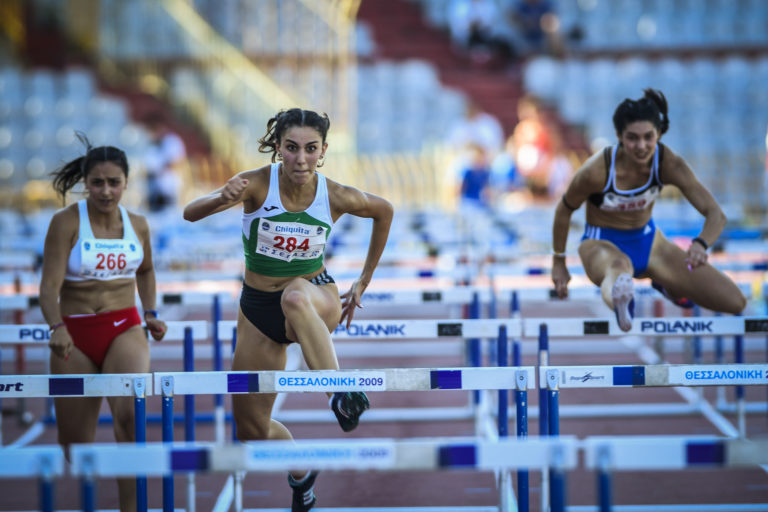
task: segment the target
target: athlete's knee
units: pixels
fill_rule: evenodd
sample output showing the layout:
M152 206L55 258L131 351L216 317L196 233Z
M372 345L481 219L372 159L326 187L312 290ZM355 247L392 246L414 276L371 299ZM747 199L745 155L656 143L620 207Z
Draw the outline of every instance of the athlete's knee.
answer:
M311 304L310 300L306 293L299 289L292 289L283 293L281 300L281 306L284 313L288 316L293 313L305 311L310 308Z
M746 308L747 304L747 299L739 289L736 293L733 294L728 298L727 309L724 311L731 314L740 314Z
M135 440L135 423L133 411L129 409L127 410L118 410L113 412L113 423L116 437L119 442L131 442Z

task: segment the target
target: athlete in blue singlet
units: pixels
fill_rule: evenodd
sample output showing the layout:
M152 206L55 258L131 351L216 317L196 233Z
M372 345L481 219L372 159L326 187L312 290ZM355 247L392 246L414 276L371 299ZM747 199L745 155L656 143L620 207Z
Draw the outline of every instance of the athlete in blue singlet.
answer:
M384 199L332 181L317 172L324 159L329 121L327 116L300 109L291 109L279 113L267 123L267 134L260 141L260 151L271 154L273 163L256 170L244 171L229 180L225 186L188 204L184 211L184 219L194 221L243 203L242 233L246 265L237 326L238 341L233 361L233 371L284 370L286 362L286 347L293 342L298 343L308 367L313 370L339 368L330 333L346 319L348 328L386 244L393 215L392 205ZM369 250L360 276L340 300L337 286L324 267L325 244L334 223L344 214L373 219ZM240 440L293 439L286 427L270 417L276 394L233 394L233 409ZM363 392L331 393L331 407L344 431L355 429L359 416L370 406ZM316 502L313 488L317 471L290 471L288 479L293 492L292 512L307 512Z
M570 275L565 264L565 248L572 212L586 202L586 226L579 248L579 254L589 279L600 287L604 302L615 311L620 329L627 331L631 329L634 305L633 278L650 278L654 287L679 306L689 307L695 304L714 311L737 314L746 307L746 299L732 280L707 263L707 250L717 240L725 226L726 218L713 196L698 180L685 160L660 142L660 138L669 128L666 99L660 91L645 89L643 98L637 100L625 99L617 108L612 118L619 143L593 155L576 173L556 209L553 225L553 254L552 277L559 298L566 297ZM651 214L655 200L665 185L676 186L683 195L705 218L702 230L685 251L673 244L654 225Z

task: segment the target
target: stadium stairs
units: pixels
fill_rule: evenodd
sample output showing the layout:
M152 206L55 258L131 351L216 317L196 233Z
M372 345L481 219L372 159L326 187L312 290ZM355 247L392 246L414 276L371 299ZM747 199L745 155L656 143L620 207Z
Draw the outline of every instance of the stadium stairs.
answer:
M357 18L371 27L376 49L372 59L387 59L397 61L411 59L423 59L436 66L442 83L463 92L482 109L493 114L499 119L506 135L510 135L518 121L517 102L525 93L522 83L523 58L506 65L493 60L485 63L474 62L468 55L456 51L447 32L428 23L418 5L406 0L387 0L386 2L374 1L362 1ZM545 105L543 112L555 126L559 127L565 148L585 152L587 145L580 131L562 121L556 110Z

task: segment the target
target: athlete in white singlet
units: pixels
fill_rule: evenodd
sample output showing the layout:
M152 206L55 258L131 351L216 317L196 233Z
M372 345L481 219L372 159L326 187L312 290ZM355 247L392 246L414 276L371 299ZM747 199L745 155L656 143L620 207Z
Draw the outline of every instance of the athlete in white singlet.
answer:
M553 226L553 254L552 277L558 297L565 298L570 275L565 264L565 248L572 212L586 202L586 228L579 247L579 254L589 279L600 287L604 302L615 311L620 329L631 330L634 304L633 277L650 278L654 287L679 306L690 307L694 304L714 311L737 314L746 307L746 299L732 280L707 263L707 249L717 241L726 223L726 218L713 196L698 180L685 160L660 142L660 136L668 130L667 103L661 91L646 89L644 97L638 100L627 99L618 106L612 118L619 144L592 155L577 172L556 208ZM651 217L653 205L663 186L676 186L685 198L704 216L704 225L685 252L673 244L655 226Z
M52 374L149 373L149 353L148 342L136 304L137 291L143 307L144 320L154 339L159 340L165 335L166 325L157 318L155 278L148 225L145 217L129 212L119 204L127 183L128 163L124 151L110 146L91 148L86 139L82 138L87 148L87 154L68 163L55 172L53 186L62 197L79 181L83 179L87 197L56 212L52 218L45 241L40 292L41 310L50 327L50 365ZM94 442L102 397L75 398L54 398L59 442L67 449L73 443ZM112 411L115 437L118 442L135 441L133 397L108 397L108 402ZM118 479L121 512L136 511L135 478Z
M194 221L243 203L242 233L246 266L237 324L237 343L232 369L246 371L285 369L287 344L298 343L308 367L314 370L339 368L330 333L345 319L349 326L386 244L393 215L392 205L384 199L335 182L318 173L327 148L326 138L330 122L326 116L302 109L290 109L279 113L267 123L267 134L260 141L260 151L272 154L272 165L239 173L219 189L188 204L184 211L184 219ZM360 276L340 300L337 286L324 267L325 245L334 223L344 214L373 219L369 250ZM271 417L275 394L234 394L233 407L238 437L242 440L275 439L293 439L286 427ZM360 414L370 406L364 392L331 393L331 407L344 432L356 428ZM293 492L292 512L307 512L315 504L314 485L317 471L290 471L288 479Z

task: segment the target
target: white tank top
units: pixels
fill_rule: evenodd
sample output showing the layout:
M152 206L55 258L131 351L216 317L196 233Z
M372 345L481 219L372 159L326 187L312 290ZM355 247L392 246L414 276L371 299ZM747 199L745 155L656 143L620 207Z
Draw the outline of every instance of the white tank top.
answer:
M134 279L137 271L143 260L143 247L134 230L126 209L119 205L119 209L123 220L123 239L98 239L94 237L88 214L86 200L80 200L78 204L79 220L79 229L78 238L69 255L65 280L72 281L130 279Z

